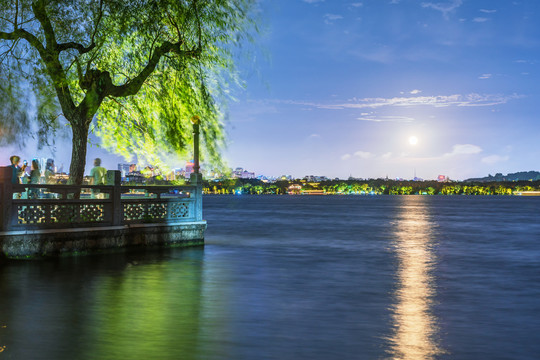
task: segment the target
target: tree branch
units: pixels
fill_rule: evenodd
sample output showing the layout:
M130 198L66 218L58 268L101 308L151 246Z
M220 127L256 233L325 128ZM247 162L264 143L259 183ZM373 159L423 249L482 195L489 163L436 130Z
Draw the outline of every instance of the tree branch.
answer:
M51 50L55 49L58 45L56 41L55 33L49 18L47 15L45 7L45 0L38 0L32 4L32 9L37 19L40 23L44 31L46 41L47 49Z
M14 29L17 29L18 16L19 8L19 4L18 0L17 0L15 4L16 8L15 17L14 25Z
M95 25L94 31L91 37L91 41L93 45L94 42L95 36L98 30L99 25L101 21L103 14L103 0L100 0L100 5L98 18Z
M75 56L74 63L76 64L77 74L78 74L79 84L82 84L84 80L83 79L82 69L80 63L77 56L76 58Z
M100 4L99 13L96 21L94 30L91 36L91 44L86 47L81 44L74 42L69 42L58 44L55 47L58 52L64 51L70 49L74 49L78 51L80 55L87 53L94 49L96 46L95 40L95 36L98 30L99 24L101 21L103 14L103 0L100 0Z
M58 99L66 118L71 118L70 114L76 109L66 80L66 76L58 57L58 53L56 50L56 45L55 38L52 26L46 14L43 1L38 1L32 5L36 17L42 25L44 30L47 44L47 49L36 36L23 29L19 28L10 33L4 32L0 32L0 39L17 41L16 40L22 39L26 40L31 46L37 50L47 70L47 72L57 93Z
M25 30L19 28L10 33L4 32L0 32L0 39L9 40L16 40L23 39L29 42L31 46L37 49L42 56L45 52L45 48L38 38L32 34Z
M11 46L9 46L8 50L7 50L1 54L0 55L0 65L4 62L4 58L5 60L9 54L10 55L15 47L17 46L18 41L20 41L20 39L18 39L12 42Z
M198 10L197 7L197 0L194 0L193 2L193 6L195 10L195 15L197 19L198 33L198 44L199 48L202 48L201 43L202 36L201 23Z
M96 45L93 41L87 48L82 45L78 43L72 42L68 42L66 43L62 43L55 46L56 51L59 52L64 51L70 49L74 49L78 51L81 55L86 53L90 51L95 48Z
M106 96L121 97L136 95L146 80L152 73L163 56L169 53L174 53L183 57L198 57L201 52L201 48L198 47L192 50L182 50L181 47L184 42L173 43L165 41L162 45L156 48L149 61L142 71L134 78L125 83L124 85L116 86L112 84L108 89Z

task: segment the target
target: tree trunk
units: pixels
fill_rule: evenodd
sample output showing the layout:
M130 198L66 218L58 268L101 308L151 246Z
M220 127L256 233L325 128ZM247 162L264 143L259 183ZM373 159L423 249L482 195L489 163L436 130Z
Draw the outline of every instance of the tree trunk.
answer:
M83 181L86 159L89 126L85 125L85 120L80 121L71 121L73 138L72 139L72 153L69 177L69 184L74 184L81 185Z

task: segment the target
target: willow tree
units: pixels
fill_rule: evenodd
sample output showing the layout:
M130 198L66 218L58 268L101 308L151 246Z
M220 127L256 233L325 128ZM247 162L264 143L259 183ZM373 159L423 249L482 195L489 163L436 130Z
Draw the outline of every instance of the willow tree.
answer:
M233 50L245 41L256 27L253 18L255 0L0 0L0 108L0 141L17 141L16 128L35 120L42 137L59 128L64 120L70 126L72 133L71 182L82 183L89 132L95 131L105 147L129 158L133 155L152 163L159 162L166 154L187 152L192 139L189 119L194 115L200 115L202 137L207 158L217 160L219 146L223 139L221 105L229 90L230 84L236 82ZM28 106L35 107L35 112L24 111Z

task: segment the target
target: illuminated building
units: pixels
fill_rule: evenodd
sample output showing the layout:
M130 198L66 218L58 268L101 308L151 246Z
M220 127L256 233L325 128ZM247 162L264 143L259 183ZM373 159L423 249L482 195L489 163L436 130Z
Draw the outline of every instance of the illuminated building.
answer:
M186 178L190 176L191 173L193 173L194 163L193 161L187 161L185 166L185 170L184 175Z
M136 164L120 164L119 162L118 167L118 169L121 173L121 175L123 178L127 176L130 173L132 173L136 171Z
M232 176L233 178L248 179L254 179L255 177L255 173L253 172L249 172L240 167L238 167L233 171Z
M298 184L291 184L288 188L288 194L292 194L290 195L296 194L300 194L302 189L302 186Z
M439 175L437 178L437 181L442 182L447 182L448 180L447 176L443 175Z
M317 182L326 181L329 179L325 176L318 176L312 175L308 175L304 177L305 180L309 182Z

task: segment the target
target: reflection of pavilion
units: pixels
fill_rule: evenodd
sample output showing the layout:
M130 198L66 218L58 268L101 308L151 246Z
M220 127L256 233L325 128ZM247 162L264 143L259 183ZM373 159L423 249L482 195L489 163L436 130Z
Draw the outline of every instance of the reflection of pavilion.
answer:
M216 271L205 266L202 250L177 251L168 249L160 253L112 254L106 256L81 258L56 262L31 262L22 267L12 267L4 274L0 283L0 293L12 295L0 298L0 350L5 346L4 352L0 351L0 359L5 354L10 359L207 359L214 353L223 353L227 350L217 341L208 340L208 332L226 333L228 324L209 321L217 317L224 318L227 311L225 297L216 286L207 286L205 277L212 277ZM219 304L209 309L207 301Z
M425 205L426 198L416 197L402 197L403 205L400 210L396 227L396 236L395 249L399 262L399 268L397 272L398 284L395 296L395 304L392 309L393 333L390 337L390 353L394 359L412 359L416 360L431 359L444 352L437 344L437 319L432 313L431 307L435 293L433 277L431 271L436 258L431 249L433 241L431 223L428 211Z

